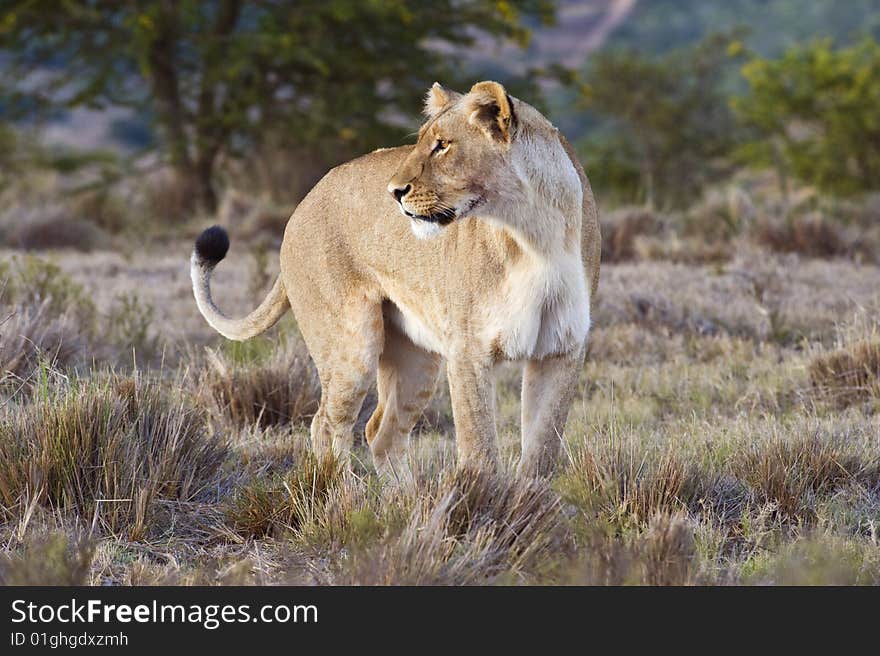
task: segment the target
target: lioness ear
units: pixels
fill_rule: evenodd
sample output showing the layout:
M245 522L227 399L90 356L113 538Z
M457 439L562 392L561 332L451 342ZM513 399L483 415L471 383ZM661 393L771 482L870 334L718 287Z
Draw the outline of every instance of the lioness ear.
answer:
M491 138L506 144L510 144L516 125L516 119L512 100L502 85L496 82L486 81L475 84L471 89L469 94L471 106L469 117L469 122L479 127Z
M461 94L444 87L436 81L427 92L424 105L423 112L428 118L432 118L438 114L448 104L455 101L461 97Z

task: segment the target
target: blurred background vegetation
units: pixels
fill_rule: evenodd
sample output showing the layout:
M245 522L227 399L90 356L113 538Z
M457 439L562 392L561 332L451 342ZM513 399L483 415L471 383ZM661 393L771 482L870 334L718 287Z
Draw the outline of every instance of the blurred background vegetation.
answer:
M466 89L475 79L493 77L544 111L577 145L603 208L636 205L671 213L694 206L719 184L742 178L744 172L767 172L784 201L806 187L839 219L841 202L875 192L880 164L880 1L810 0L441 0L436 2L345 0L286 2L164 0L35 2L31 0L0 1L0 185L22 197L54 207L53 226L61 215L91 223L105 233L157 224L170 228L194 216L214 215L228 196L227 211L245 196L262 199L264 216L255 223L277 226L326 169L369 149L411 140L424 90L435 80ZM57 173L52 193L66 200L63 210L46 200L46 186L23 183L35 170ZM25 247L38 240L0 219L0 236L8 245ZM104 244L94 229L88 246Z

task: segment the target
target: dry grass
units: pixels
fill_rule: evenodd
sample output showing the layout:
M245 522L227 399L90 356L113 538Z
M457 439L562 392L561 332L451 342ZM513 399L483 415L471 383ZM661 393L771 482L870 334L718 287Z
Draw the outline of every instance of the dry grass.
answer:
M72 536L62 532L53 532L30 536L16 552L0 555L0 585L9 586L79 586L88 584L90 570L95 552L95 543L82 535Z
M0 320L0 389L12 392L33 385L41 364L50 368L66 368L82 362L82 355L88 344L76 319L68 314L53 317L46 302L36 306L21 305L3 308L8 314Z
M229 524L236 533L245 538L272 536L282 536L286 531L295 532L314 519L325 509L335 487L342 483L342 468L331 457L320 461L309 455L303 459L297 468L285 475L274 477L268 480L260 479L239 487L235 492L226 513Z
M122 532L134 540L147 534L159 499L192 500L211 484L225 455L225 447L205 430L201 414L157 385L140 378L112 377L106 381L77 384L57 390L43 389L36 400L25 407L8 409L0 424L0 497L7 520L23 520L35 504L73 512L96 529L113 534Z
M845 440L817 433L806 436L785 439L775 438L748 445L737 455L732 464L733 471L757 493L759 501L773 504L777 512L783 520L796 523L813 523L816 518L816 499L830 495L856 480L865 479L871 484L880 483L878 454L856 452Z
M840 407L844 407L869 400L880 401L880 341L860 341L848 346L831 352L818 354L809 364L809 372L810 382L815 393L821 398L829 399Z
M565 555L568 547L558 498L543 481L518 481L512 477L498 477L459 468L445 475L431 490L404 490L396 500L400 505L413 507L402 530L380 542L358 550L344 567L338 582L371 585L470 585L497 582L526 582Z
M642 525L656 512L671 513L686 510L700 497L708 477L696 471L691 463L685 462L672 451L654 452L646 450L635 439L617 439L613 436L600 436L586 442L571 454L568 470L559 481L565 497L576 506L625 527L631 523Z
M320 387L315 369L301 340L293 336L283 339L282 346L266 357L255 356L239 358L211 350L207 352L208 366L203 371L197 383L198 395L217 417L238 428L254 425L263 427L282 424L300 424L311 418L316 411L320 400Z
M565 582L581 585L690 585L713 582L700 568L700 561L694 533L694 524L681 514L657 513L651 517L647 530L623 538L595 532L586 539L582 555L571 565Z

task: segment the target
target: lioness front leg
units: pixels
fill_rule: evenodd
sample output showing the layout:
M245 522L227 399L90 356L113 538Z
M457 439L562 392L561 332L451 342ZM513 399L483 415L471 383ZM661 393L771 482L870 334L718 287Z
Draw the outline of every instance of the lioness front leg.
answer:
M498 469L499 455L495 417L495 389L492 363L488 361L473 360L466 358L450 358L447 365L447 370L456 436L459 466L474 466L480 468Z
M527 362L524 368L522 387L522 452L517 474L529 476L547 476L554 470L562 443L562 438L569 410L577 388L578 380L583 361L583 350L577 353Z

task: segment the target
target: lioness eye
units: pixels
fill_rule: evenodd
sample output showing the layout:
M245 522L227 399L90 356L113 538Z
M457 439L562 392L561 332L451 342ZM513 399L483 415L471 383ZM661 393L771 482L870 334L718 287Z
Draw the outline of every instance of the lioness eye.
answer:
M433 149L432 150L432 154L435 154L446 149L449 145L449 142L441 139L438 139Z

